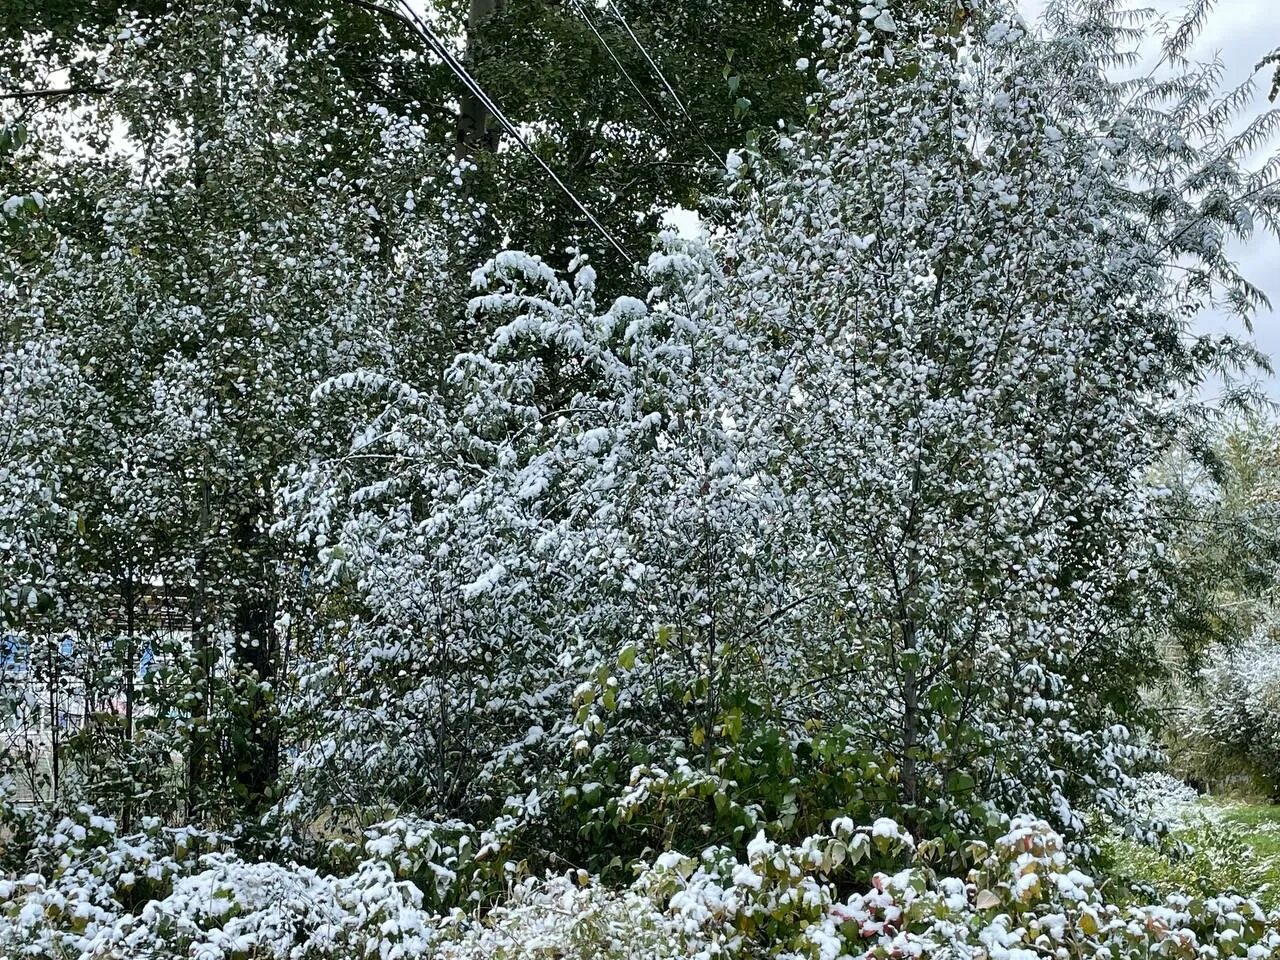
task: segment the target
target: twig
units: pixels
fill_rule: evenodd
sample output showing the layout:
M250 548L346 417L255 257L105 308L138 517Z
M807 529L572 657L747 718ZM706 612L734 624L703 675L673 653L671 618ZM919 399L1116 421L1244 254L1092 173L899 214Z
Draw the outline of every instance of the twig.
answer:
M13 99L54 98L87 94L104 94L112 92L114 88L109 86L83 86L16 91L9 93L0 93L0 100Z

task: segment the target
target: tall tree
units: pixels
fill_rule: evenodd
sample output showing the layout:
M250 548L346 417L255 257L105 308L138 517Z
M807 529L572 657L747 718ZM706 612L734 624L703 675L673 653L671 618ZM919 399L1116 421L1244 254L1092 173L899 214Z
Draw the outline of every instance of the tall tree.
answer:
M636 798L685 780L695 800L736 790L743 728L819 755L853 756L872 792L851 789L842 803L882 804L926 836L964 836L1001 811L1034 809L1078 832L1083 802L1114 806L1142 751L1135 732L1150 722L1139 678L1156 672L1176 588L1159 559L1172 529L1146 474L1199 418L1187 392L1203 375L1249 358L1233 339L1196 335L1191 320L1210 303L1226 302L1246 319L1262 299L1224 252L1224 239L1273 222L1280 199L1274 164L1251 173L1242 162L1272 120L1240 136L1223 132L1229 111L1212 102L1212 69L1134 85L1110 83L1103 67L1128 35L1105 3L1052 10L1054 36L1034 39L1007 8L970 17L942 0L901 10L883 3L820 15L827 45L809 125L731 158L740 222L708 251L669 246L650 259L644 299L622 297L601 310L595 269L576 258L564 277L531 256L504 253L478 274L473 311L501 322L483 355L461 355L442 384L392 390L376 444L389 472L368 474L366 441L318 473L313 530L339 541L331 567L380 615L350 627L367 653L354 677L330 662L317 674L316 695L327 729L314 758L362 771L346 783L391 785L446 754L444 796L422 793L423 804L450 813L483 811L507 793L556 787L595 827ZM390 672L402 695L358 716L329 707Z
M46 321L74 347L68 362L101 397L98 434L85 456L71 556L81 563L78 633L120 638L103 651L125 696L131 728L141 601L190 621L191 641L171 635L169 659L190 664L190 684L161 669L144 691L167 697L185 729L188 806L198 810L213 783L227 784L260 806L275 775L278 736L273 706L285 651L278 626L303 563L271 536L278 479L331 440L307 411L306 396L318 378L355 366L422 372L476 341L477 332L452 295L468 279L477 243L599 241L555 183L510 142L421 38L404 10L345 0L236 0L230 4L21 3L5 10L2 63L6 130L21 131L26 185L50 203L35 211L16 286L15 343ZM671 202L691 203L719 177L715 157L757 120L798 115L807 77L793 68L806 39L807 13L791 4L710 7L697 18L677 6L477 2L432 4L423 20L449 44L464 48L468 65L564 181L638 257L659 214ZM451 212L456 183L464 183L476 215ZM612 274L624 283L631 264L614 260ZM56 132L70 120L72 147ZM744 95L758 88L754 113ZM650 65L655 47L671 52Z
M27 269L11 315L18 336L58 337L101 398L102 442L81 470L80 541L71 556L97 571L81 596L99 629L124 611L126 686L133 685L136 589L165 593L182 608L191 634L172 636L158 687L170 701L151 713L153 723L177 722L187 765L189 812L198 816L232 800L237 809L260 810L270 801L280 750L274 703L280 692L282 584L300 573L294 553L271 536L278 477L331 441L307 399L319 377L353 367L412 367L445 336L423 297L448 288L447 270L474 228L461 217L451 224L447 164L416 120L375 106L342 77L336 26L266 32L277 9L252 2L239 12L222 4L201 4L117 21L112 43L96 51L96 75L108 92L87 101L74 126L85 144L99 137L101 154L51 150L64 116L55 110L30 118L32 176L49 190L49 205L60 219L46 254Z

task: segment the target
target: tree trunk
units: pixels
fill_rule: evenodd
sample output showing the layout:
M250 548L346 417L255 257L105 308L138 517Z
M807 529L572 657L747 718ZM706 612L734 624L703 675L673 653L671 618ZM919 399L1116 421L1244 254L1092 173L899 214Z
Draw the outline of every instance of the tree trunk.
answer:
M124 726L122 743L126 769L132 769L132 749L134 718L135 677L136 589L136 571L131 561L127 566L124 587L125 617L124 682ZM127 797L121 812L121 822L125 833L130 830L132 822L132 805Z
M903 754L901 777L904 801L913 808L918 802L919 796L918 769L916 755L920 737L919 720L919 683L918 672L915 667L910 667L905 670L903 680L903 732L902 736Z
M268 535L260 519L260 510L256 506L241 513L236 524L236 551L248 561L244 586L237 597L234 616L236 665L249 679L251 685L243 703L243 734L247 748L244 756L236 757L235 779L250 809L258 813L269 803L269 794L279 775L279 733L275 705L275 688L279 672L279 647L274 627L275 601L274 572L271 568Z
M457 148L460 157L470 157L478 153L492 153L496 151L501 131L493 124L492 115L477 96L465 89L460 100L457 130ZM474 77L475 51L483 42L482 38L488 21L505 7L505 0L471 0L468 16L465 64L468 70Z
M207 631L205 598L207 583L207 540L211 523L209 482L202 479L200 486L199 526L200 544L196 560L196 581L192 596L191 635L197 674L192 698L193 704L187 762L187 787L186 814L188 822L194 822L201 800L201 795L206 779L206 738L212 678L212 649Z
M49 696L48 706L50 721L51 755L50 767L51 775L51 799L56 802L58 798L61 773L60 761L59 708L58 690L60 679L61 640L56 633L51 636L48 646Z

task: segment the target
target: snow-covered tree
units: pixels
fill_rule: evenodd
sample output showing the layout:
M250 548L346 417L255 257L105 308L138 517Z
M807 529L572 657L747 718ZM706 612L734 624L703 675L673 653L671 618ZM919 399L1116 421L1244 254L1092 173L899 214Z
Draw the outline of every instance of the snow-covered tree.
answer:
M487 354L463 354L452 364L441 390L428 394L362 376L339 377L324 390L326 396L358 386L391 392L393 402L350 452L311 478L312 506L306 531L324 544L334 577L350 575L372 619L345 623L324 667L304 680L328 732L302 760L337 759L361 773L340 779L347 801L415 795L455 813L531 785L522 778L594 751L607 712L622 717L610 737L659 755L695 721L707 747L730 690L740 689L737 662L772 663L766 624L785 617L785 522L768 465L773 454L767 437L748 437L750 384L739 380L731 359L748 348L722 307L718 269L705 248L677 245L649 262L650 303L625 297L600 313L594 301L594 270L578 260L566 281L536 258L506 253L476 273L472 311L498 325ZM347 705L385 683L398 693L356 712ZM596 675L600 665L620 666L633 683Z
M777 435L796 451L787 472L812 521L816 650L834 651L829 684L813 685L810 710L865 725L867 737L886 737L901 765L903 799L986 797L1006 808L1049 808L1071 826L1070 798L1093 799L1132 757L1125 730L1141 718L1136 679L1156 668L1153 624L1161 619L1165 592L1150 570L1164 527L1143 475L1185 421L1183 394L1209 369L1235 360L1234 343L1192 336L1190 320L1219 299L1246 314L1262 299L1224 255L1224 237L1243 236L1275 215L1274 172L1248 175L1237 164L1275 125L1269 115L1230 139L1219 128L1242 93L1215 102L1198 68L1174 79L1113 85L1103 70L1129 33L1111 25L1108 4L1050 10L1055 35L1039 41L1001 9L939 29L947 5L918 5L910 13L871 3L854 23L830 11L831 57L821 69L832 93L816 114L816 127L793 138L785 166L743 167L761 201L730 248L747 316L774 344L773 362L789 402L778 411Z
M1139 678L1159 668L1157 641L1171 591L1154 564L1170 528L1146 474L1189 420L1187 392L1207 372L1248 358L1234 340L1193 335L1191 319L1212 302L1249 314L1262 298L1236 271L1223 244L1275 219L1274 167L1250 174L1241 161L1272 129L1269 116L1231 137L1222 131L1248 91L1213 100L1213 71L1181 65L1185 30L1165 48L1174 75L1117 84L1106 73L1132 36L1106 4L1051 8L1048 37L1035 36L1005 7L971 11L944 2L824 10L825 47L809 126L779 137L779 160L746 150L729 158L742 223L701 250L665 245L648 265L648 297L597 309L585 269L560 278L539 261L505 254L479 273L473 310L505 318L483 357L461 356L440 390L343 379L389 392L392 402L347 458L312 476L316 527L372 614L345 636L368 655L340 687L395 676L403 694L357 716L324 692L329 733L317 756L355 762L363 785L387 762L406 776L425 761L440 779L428 802L470 811L502 793L560 782L564 803L599 796L599 771L643 793L683 764L701 766L709 794L735 790L725 757L741 758L742 723L796 744L835 730L870 782L883 776L893 795L846 796L849 805L890 804L923 834L982 825L990 811L1036 809L1077 830L1080 803L1115 804L1145 719ZM357 481L349 466L373 455L386 466ZM394 741L398 762L374 745Z
M275 780L280 734L275 717L282 663L306 617L291 616L305 600L306 559L269 534L276 517L275 488L286 470L329 448L336 435L309 403L310 390L325 377L351 369L428 370L431 350L451 355L455 297L441 296L474 230L447 159L411 115L392 115L338 80L339 43L322 23L303 46L286 31L271 31L270 3L242 12L215 3L121 19L115 42L94 52L104 96L72 117L55 109L29 119L29 175L44 191L56 231L17 282L7 318L18 344L33 340L92 388L91 449L77 450L75 411L49 411L40 428L62 432L37 447L60 470L76 471L78 544L43 561L63 565L78 605L49 630L76 633L77 650L101 649L115 677L100 698L124 698L126 742L132 743L134 685L145 652L154 658L147 727L166 726L167 746L185 758L185 772L167 762L146 768L186 787L189 810L233 796L235 806L261 806ZM74 149L57 149L67 122L81 139ZM98 136L102 153L86 157L78 147ZM37 384L22 388L26 404L38 401Z
M1273 632L1260 632L1257 636L1231 646L1212 648L1191 689L1183 696L1183 707L1171 721L1172 755L1179 768L1186 774L1218 787L1258 793L1273 798L1280 796L1280 649Z
M1179 584L1179 604L1169 625L1177 643L1170 643L1169 657L1179 666L1174 697L1160 691L1165 740L1172 766L1185 776L1215 787L1231 783L1268 792L1280 791L1280 729L1273 720L1280 691L1280 662L1277 658L1275 611L1276 566L1280 559L1280 489L1276 467L1280 453L1275 423L1268 417L1252 416L1221 427L1203 457L1182 453L1158 475L1171 487L1173 505L1187 519L1163 561Z

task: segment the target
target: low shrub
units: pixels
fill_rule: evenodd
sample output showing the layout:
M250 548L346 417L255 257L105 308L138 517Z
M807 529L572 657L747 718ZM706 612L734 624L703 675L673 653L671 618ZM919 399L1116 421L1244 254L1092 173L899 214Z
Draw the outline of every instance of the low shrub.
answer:
M399 877L404 870L434 875L446 888L460 882L458 872L426 854L457 855L456 832L447 843L407 823L374 830L352 871L337 877L292 864L247 862L221 846L217 837L148 824L142 834L120 837L111 822L85 812L59 822L32 847L30 871L0 880L0 955L88 960L183 956L211 960L384 960L428 956L451 960L750 958L769 957L814 960L925 958L978 960L1208 958L1267 960L1280 954L1280 914L1236 892L1173 893L1146 901L1111 897L1067 854L1062 837L1041 820L1021 819L993 843L967 844L968 869L938 869L941 843L917 842L887 818L861 828L845 817L797 844L775 842L760 830L741 856L730 847L712 846L693 856L670 851L641 866L630 885L610 886L583 869L537 878L520 875L519 865L494 857L496 872L507 876L500 899L490 905L439 907L417 881ZM893 868L867 873L871 863L894 863Z

